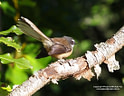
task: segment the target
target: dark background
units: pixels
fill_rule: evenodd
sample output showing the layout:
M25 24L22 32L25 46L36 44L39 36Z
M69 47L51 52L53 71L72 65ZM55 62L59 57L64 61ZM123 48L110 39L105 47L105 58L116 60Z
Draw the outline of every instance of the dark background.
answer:
M52 37L60 37L65 35L73 37L76 41L76 43L73 54L70 58L75 58L84 54L88 50L95 50L93 45L97 43L103 42L112 37L124 24L124 0L4 0L0 2L2 2L2 6L0 9L0 31L5 30L16 24L17 19L23 16L29 19L41 29L47 36ZM120 70L116 71L113 73L108 72L106 64L101 64L102 72L98 80L94 77L90 82L83 78L79 81L74 79L75 78L70 78L65 80L61 80L58 85L53 84L49 84L44 87L33 95L34 96L91 96L123 96L124 92L124 87L123 89L124 81L124 62L123 57L124 49L122 49L116 54L116 58L120 63ZM23 46L23 50L21 52L21 56L27 57L31 63L36 68L32 70L15 69L17 70L11 73L12 70L14 70L14 67L9 65L1 65L1 82L5 82L12 86L15 84L21 84L25 80L33 73L40 68L46 68L47 64L53 61L50 56L41 60L36 60L35 57L38 52L42 46L40 42L30 37L24 35L18 36L14 34L10 34L7 36L13 37L19 44ZM113 91L98 91L92 86L122 86L121 90ZM5 53L10 52L15 55L16 51L12 48L8 48L6 45L1 45L1 48L3 48L0 53L2 54ZM26 79L21 80L20 74ZM9 73L13 74L11 78L11 76L7 74ZM14 74L14 79L13 77Z

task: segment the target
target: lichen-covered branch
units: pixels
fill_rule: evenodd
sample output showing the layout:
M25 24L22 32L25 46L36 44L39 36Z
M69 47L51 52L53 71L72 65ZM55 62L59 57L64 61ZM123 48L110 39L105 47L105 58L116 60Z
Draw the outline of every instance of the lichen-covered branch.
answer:
M84 79L90 80L94 75L94 74L91 69L92 68L94 68L96 75L97 73L97 79L101 72L101 69L100 64L102 64L102 62L106 63L110 72L114 72L114 70L118 70L120 68L119 66L119 62L115 60L115 53L121 49L124 45L124 27L122 27L112 38L108 39L104 44L104 42L95 45L96 49L97 50L90 52L89 50L84 56L73 59L63 60L59 60L51 64L47 67L46 68L39 71L33 75L26 81L21 85L15 88L9 95L10 96L29 96L31 95L44 86L50 82L56 83L57 85L57 81L60 79L65 79L71 76L79 80L80 80L81 77L86 78Z

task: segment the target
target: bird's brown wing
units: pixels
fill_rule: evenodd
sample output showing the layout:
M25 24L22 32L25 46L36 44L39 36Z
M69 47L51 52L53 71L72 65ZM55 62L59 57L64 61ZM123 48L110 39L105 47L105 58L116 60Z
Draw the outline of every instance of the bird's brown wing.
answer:
M52 46L51 49L48 54L51 55L59 54L66 53L66 47L62 46L64 45L58 44L56 44Z

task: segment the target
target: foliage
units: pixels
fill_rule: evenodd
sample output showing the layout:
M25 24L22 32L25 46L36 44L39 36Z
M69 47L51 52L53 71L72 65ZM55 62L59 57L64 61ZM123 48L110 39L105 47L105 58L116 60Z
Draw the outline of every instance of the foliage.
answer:
M9 53L1 55L0 56L1 62L2 64L15 63L19 68L26 69L24 68L28 69L26 68L32 68L32 67L29 62L29 61L24 58L15 59L13 58L12 57Z
M29 61L24 58L15 59L9 54L11 53L5 53L7 54L0 55L1 63L4 64L13 63L17 64L18 67L23 68L32 68L32 67L29 62ZM16 44L14 40L13 41L11 37L4 38L6 37L0 37L0 42L1 42L7 45L8 46L10 46L14 48L18 51L22 50L21 49L21 46L17 44ZM23 33L19 30L21 29L19 29L15 26L12 26L11 28L5 31L0 32L0 34L5 35L10 34L8 33L13 32L17 34L18 35L22 34Z
M3 96L7 96L9 92L11 92L12 91L10 86L6 86L8 87L1 87L0 90L0 95Z
M16 12L15 8L10 5L7 1L5 1L1 3L0 6L4 12L6 14L13 17L14 16Z
M14 42L14 39L13 41L11 37L6 38L4 37L0 37L0 42L1 42L7 45L8 46L14 47L17 51L21 50L21 46L20 46Z
M41 42L37 41L30 37L26 36L15 26L17 19L21 16L27 17L43 31L46 35L50 37L61 36L67 35L68 36L72 36L76 41L76 43L73 54L70 58L78 57L84 54L88 50L94 50L93 44L101 42L106 40L109 38L123 25L124 17L123 13L124 11L123 7L124 1L122 0L64 0L8 0L2 0L0 3L0 74L0 78L2 82L5 82L12 87L16 84L20 84L36 71L40 69L45 68L49 63L54 61L50 56L43 58L39 59L35 59L36 56L42 48ZM55 85L51 84L43 88L42 91L38 91L34 96L46 95L48 96L52 95L57 96L67 95L76 96L88 95L89 96L97 96L102 95L104 96L112 94L116 96L123 96L123 88L119 91L109 92L109 90L106 94L106 91L99 92L94 89L93 86L98 85L102 86L103 85L108 85L123 86L124 70L123 71L124 66L123 55L124 49L117 53L117 57L121 64L121 69L113 73L108 73L105 66L102 64L103 71L98 81L94 78L91 82L89 82L83 79L79 81L72 79L73 78L63 81L59 81L59 85ZM0 92L3 92L2 95L3 96L5 90L1 86ZM8 90L6 94L8 93Z
M2 31L1 30L0 35L7 35L12 32L13 33L18 34L16 35L21 35L22 34L21 30L14 25L13 26L8 29L9 30Z

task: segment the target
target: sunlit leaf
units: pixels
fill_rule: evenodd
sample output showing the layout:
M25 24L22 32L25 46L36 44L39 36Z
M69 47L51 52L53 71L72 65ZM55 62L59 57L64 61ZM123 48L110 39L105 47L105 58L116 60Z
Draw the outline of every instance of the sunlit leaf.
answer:
M1 55L0 56L1 62L2 64L6 64L14 62L13 59L9 53Z
M25 47L23 51L25 54L34 54L35 56L37 55L33 53L35 53L39 50L37 49L41 50L40 47L41 46L35 43L28 43Z
M15 63L19 68L23 69L32 68L31 64L30 63L27 59L23 58L23 57L18 59L14 59L9 53L1 55L0 56L1 62L2 64Z
M23 33L19 28L14 25L12 26L7 30L3 31L0 32L0 35L8 35L10 33L16 33L18 35L24 34Z
M12 91L11 87L9 85L6 87L0 87L3 89L8 91L8 92Z
M47 67L45 66L49 66L48 65L51 61L51 56L45 57L40 59L36 59L34 58L30 55L26 55L26 59L27 57L28 59L31 63L33 67L31 70L34 72L35 71L37 71L41 69Z
M15 65L16 63L18 67L22 69L32 68L31 64L30 63L27 59L24 58L21 58L13 60L15 61Z
M0 96L7 96L8 94L8 93L12 91L11 87L5 83L1 82L0 83Z
M0 96L7 96L9 93L11 89L10 86L6 86L8 87L1 87L0 90Z
M15 43L14 39L13 41L11 37L6 37L8 38L3 37L0 37L0 42L1 42L7 45L8 46L10 46L14 48L18 51L22 50L21 49L21 46L19 44Z
M20 69L17 67L16 66L13 68L9 66L9 67L6 72L5 77L5 78L11 82L11 83L16 84L20 84L26 80L27 80L28 76L24 71L25 70Z

